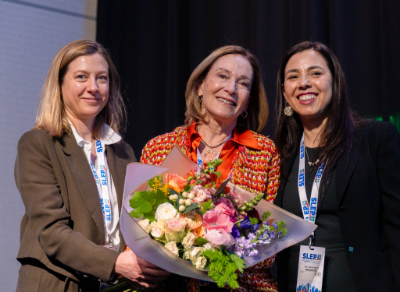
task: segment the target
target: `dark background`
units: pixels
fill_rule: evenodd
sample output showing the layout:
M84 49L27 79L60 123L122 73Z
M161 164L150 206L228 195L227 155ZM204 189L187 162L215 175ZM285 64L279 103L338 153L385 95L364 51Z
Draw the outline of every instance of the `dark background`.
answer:
M223 45L236 44L245 47L257 56L261 65L271 113L268 123L261 133L273 138L275 129L274 114L276 77L281 57L290 47L304 40L320 41L332 48L342 65L346 75L351 105L363 117L392 121L400 129L400 19L400 1L358 0L178 0L98 0L97 40L109 50L121 76L123 93L126 100L129 122L124 139L131 144L139 158L142 148L149 139L172 130L184 122L185 103L184 94L187 80L193 70L210 52Z

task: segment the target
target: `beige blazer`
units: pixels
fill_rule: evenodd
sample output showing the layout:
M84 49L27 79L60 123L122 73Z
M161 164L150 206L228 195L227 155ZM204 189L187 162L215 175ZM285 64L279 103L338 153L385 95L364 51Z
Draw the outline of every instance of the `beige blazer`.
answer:
M115 261L119 253L103 247L105 236L105 231L101 207L97 189L91 170L82 148L78 146L76 141L72 134L57 138L53 137L43 130L31 130L20 137L15 167L15 181L25 207L25 213L21 222L20 247L17 258L22 264L19 275L17 291L93 291L98 291L99 279L106 282L110 278ZM125 142L121 141L115 144L106 146L106 153L109 170L112 176L117 194L119 209L121 208L125 171L128 163L136 161L132 148ZM121 251L126 246L121 237Z

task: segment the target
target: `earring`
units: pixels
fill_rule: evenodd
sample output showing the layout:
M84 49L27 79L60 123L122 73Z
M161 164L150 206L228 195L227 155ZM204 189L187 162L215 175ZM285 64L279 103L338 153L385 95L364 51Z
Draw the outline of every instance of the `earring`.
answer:
M290 107L292 106L288 106L284 108L284 114L287 116L292 116L294 112L292 108Z
M202 96L198 96L200 103L202 103L203 96L201 95Z
M244 118L246 118L248 116L248 112L246 111L244 112L240 115Z

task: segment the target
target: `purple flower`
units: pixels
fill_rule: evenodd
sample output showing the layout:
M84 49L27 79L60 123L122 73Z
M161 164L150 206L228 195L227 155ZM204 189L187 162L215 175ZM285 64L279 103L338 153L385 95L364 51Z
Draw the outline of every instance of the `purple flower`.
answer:
M240 233L238 228L235 224L232 229L231 233L233 237L234 238L238 238L240 237Z
M253 227L253 231L257 231L259 227L259 224L255 224Z
M277 225L275 222L271 224L273 225L275 229L278 229L278 225Z
M258 250L254 249L250 251L248 255L249 257L253 257L258 255Z
M240 222L240 228L244 229L248 229L252 227L250 219L247 217L246 217L241 221Z
M265 222L264 220L263 225L268 226L269 226L269 224L266 220Z

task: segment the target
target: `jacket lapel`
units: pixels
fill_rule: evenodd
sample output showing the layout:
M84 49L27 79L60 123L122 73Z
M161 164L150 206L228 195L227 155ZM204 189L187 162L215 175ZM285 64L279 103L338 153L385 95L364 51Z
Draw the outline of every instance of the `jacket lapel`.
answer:
M287 180L288 177L292 168L293 164L297 154L298 148L296 147L294 151L290 154L286 162L281 169L280 178L280 184L279 186L277 195L274 202L276 205L281 207L283 202L283 193Z
M80 191L84 201L99 231L100 237L103 241L105 237L105 233L103 220L103 216L98 192L91 169L82 148L77 145L76 139L72 135L65 135L64 138L63 150L66 155L66 160L73 176Z
M357 165L359 160L361 147L362 137L362 129L356 130L355 137L349 156L345 155L340 156L337 163L336 170L336 188L337 202L340 206L341 201L350 179Z

